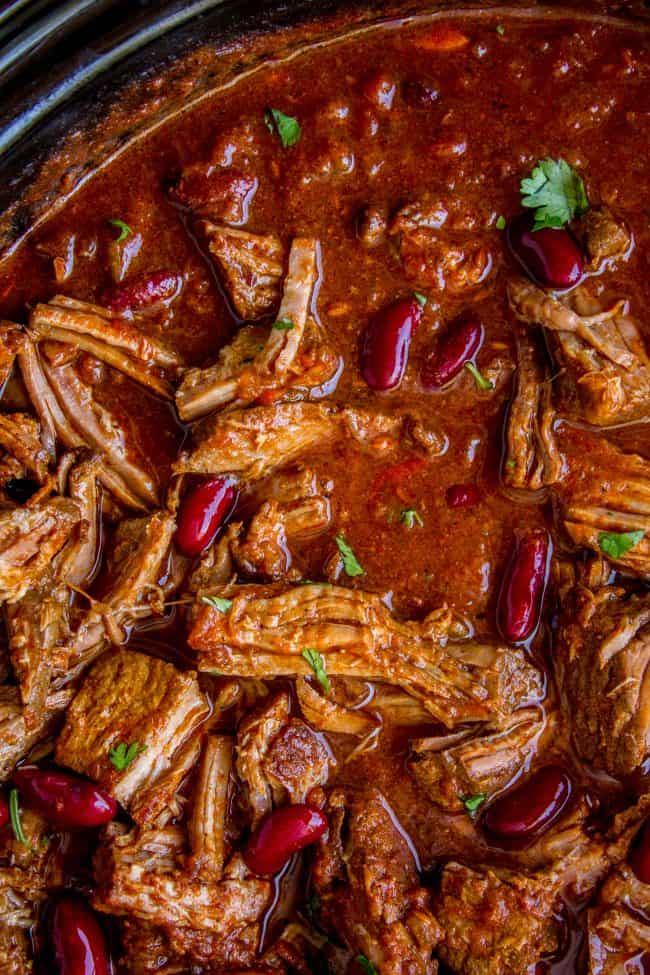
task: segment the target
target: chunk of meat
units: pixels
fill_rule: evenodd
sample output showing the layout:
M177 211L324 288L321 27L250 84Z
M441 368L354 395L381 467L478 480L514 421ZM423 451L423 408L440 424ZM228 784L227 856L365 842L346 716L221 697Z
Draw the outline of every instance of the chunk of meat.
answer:
M507 719L504 728L492 733L473 736L461 732L460 740L444 736L416 739L411 742L411 757L409 769L420 786L437 805L450 812L464 811L463 798L482 794L488 797L505 788L512 779L537 756L557 731L558 723L555 713L546 714L538 708L524 708Z
M236 762L237 774L243 786L247 804L255 826L272 808L273 802L272 786L264 772L263 764L272 742L289 720L290 708L289 696L285 691L276 696L258 712L245 716L237 731Z
M207 605L201 605L189 636L189 644L198 652L198 670L216 669L233 676L310 675L310 666L301 654L306 646L318 649L330 676L351 676L397 684L423 703L428 712L450 728L462 722L490 720L498 724L514 707L542 698L542 677L519 651L467 642L453 643L448 638L455 630L453 617L447 609L432 612L422 623L396 621L378 596L358 590L319 584L309 584L293 587L279 584L265 586L245 585L226 588L217 592L233 601L230 610L224 614Z
M258 235L206 222L203 226L210 253L215 260L225 290L237 315L245 321L254 321L274 313L280 302L282 276L284 271L285 250L280 238L274 235Z
M632 239L628 229L622 220L617 220L606 206L590 207L580 223L580 233L582 237L584 249L588 259L586 270L596 273L622 259L626 258L632 248Z
M557 661L557 672L570 724L573 743L579 755L594 768L604 770L615 776L626 776L641 766L650 751L650 678L647 673L650 660L650 595L627 595L623 589L613 586L604 586L593 591L579 583L563 601L561 622L553 658Z
M443 868L439 893L434 897L433 913L442 933L437 956L458 975L520 975L528 970L545 955L555 953L560 945L560 926L555 916L558 906L557 891L549 888L545 878L508 871L494 871L488 868L477 870L452 861Z
M563 496L562 516L565 529L575 543L602 555L604 550L601 545L607 533L628 533L642 531L644 536L625 552L616 555L611 551L607 552L608 559L616 566L644 577L650 574L650 462L635 454L628 454L605 442L600 442L595 466L589 476L574 477ZM579 467L583 474L589 467L582 458L578 464L573 457L569 463L575 471Z
M619 975L623 972L634 971L635 963L644 952L650 951L650 925L647 920L650 915L650 887L638 879L628 865L622 864L606 881L600 893L597 904L588 912L587 939L589 962L589 975Z
M30 589L37 587L49 569L52 560L62 548L80 519L80 508L73 499L55 498L32 507L21 507L0 513L0 601L17 602Z
M24 341L24 333L20 326L8 321L0 319L0 391L3 391L10 376L17 356L21 349Z
M272 881L252 876L238 856L230 860L219 882L204 883L191 877L184 868L185 831L179 826L130 832L115 824L109 828L95 859L96 889L93 900L96 909L161 927L173 952L193 963L227 964L231 959L245 967L254 961L261 916L271 902Z
M311 315L312 294L317 283L318 269L318 241L306 238L296 238L292 243L281 305L277 317L278 327L272 326L264 332L257 326L244 326L231 345L222 350L216 365L203 369L194 369L187 371L175 396L180 419L192 420L229 404L244 405L274 391L281 395L283 390L306 390L320 385L332 376L339 364L338 358L332 355L320 336L319 327Z
M509 408L505 434L506 447L503 468L503 481L510 487L535 491L554 483L562 476L563 463L554 432L556 416L552 403L551 379L541 350L532 335L520 330L517 335L517 365L514 394Z
M173 378L183 364L177 353L141 329L140 324L118 316L106 308L59 295L46 304L38 303L30 314L29 333L35 341L56 341L84 351L167 399L172 399L169 379L165 378L165 370Z
M205 882L216 881L222 876L225 860L226 845L225 832L228 809L230 776L233 762L233 738L225 735L208 735L203 748L197 781L193 797L193 807L189 827L190 843L192 850L191 871Z
M438 201L423 200L406 206L399 210L390 227L391 235L397 236L400 255L407 277L421 286L458 294L474 289L487 279L493 269L493 258L487 243L480 240L473 223L468 224L456 218L450 221L447 208Z
M367 448L378 445L383 449L392 442L395 447L417 435L417 445L430 456L443 453L447 445L447 439L433 427L428 427L426 443L422 445L423 430L415 425L411 416L394 416L351 407L339 407L329 404L304 402L232 411L225 414L207 417L196 425L193 431L193 448L188 452L181 453L173 468L175 473L234 473L248 480L257 479L293 461L314 446L322 447L348 435Z
M314 889L320 900L320 920L326 930L330 930L356 955L363 955L384 975L435 975L438 967L432 955L443 933L429 911L429 893L419 886L418 870L412 850L385 799L378 790L370 789L355 792L336 789L329 794L325 809L329 822L329 831L317 848L312 874Z
M0 971L5 975L31 975L33 969L30 930L37 922L40 908L47 895L48 863L50 859L46 825L42 819L29 811L21 810L21 822L27 845L18 842L7 826L0 834L0 892Z
M258 182L256 178L234 167L215 165L211 162L206 163L200 162L185 167L177 183L171 190L172 197L197 215L236 226L244 225L248 219L248 210L257 190Z
M0 782L6 781L18 761L26 755L34 745L46 735L58 713L67 706L74 694L70 691L65 691L50 695L47 699L38 724L27 728L19 690L14 685L0 685Z
M0 413L0 446L13 458L18 462L21 472L12 476L31 476L41 483L45 481L49 459L41 441L39 422L33 417L25 413Z
M128 809L138 793L152 785L168 768L174 756L207 716L208 706L194 675L181 673L169 663L134 652L120 650L99 659L84 679L81 688L67 711L65 724L56 744L56 758L59 763L91 778L109 791ZM138 745L139 753L123 771L111 763L111 752L121 743Z

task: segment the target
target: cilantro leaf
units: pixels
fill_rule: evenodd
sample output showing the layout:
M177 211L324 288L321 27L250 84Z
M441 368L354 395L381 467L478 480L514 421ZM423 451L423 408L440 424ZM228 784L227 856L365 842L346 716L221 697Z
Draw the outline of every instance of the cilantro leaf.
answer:
M366 975L379 975L378 971L372 962L365 956L365 955L361 954L356 957L356 961L363 970Z
M337 535L335 541L343 560L344 569L347 575L351 577L360 576L364 574L364 570L357 559L352 549L341 535Z
M278 136L284 148L294 146L299 140L301 136L301 127L297 119L286 114L275 108L268 108L264 115L265 122L270 131Z
M125 742L119 742L115 748L110 749L109 754L109 758L114 767L119 771L124 771L129 767L139 754L146 750L147 746L136 742L127 743Z
M471 796L462 796L461 799L469 815L474 816L480 807L485 801L488 796L484 793L479 793Z
M231 609L233 601L226 598L214 596L202 596L201 601L222 613L226 613Z
M400 520L409 530L415 527L416 524L421 527L424 525L423 519L416 509L403 509L400 514Z
M619 559L638 544L643 538L645 534L643 530L635 530L637 531L619 533L613 532L603 532L598 535L598 542L601 549L604 553L614 559Z
M331 690L331 686L329 678L326 671L325 663L321 654L316 649L308 648L302 651L302 656L313 670L316 678L320 684L325 694L329 694Z
M546 227L559 228L571 221L577 215L582 215L590 208L583 182L579 174L563 159L555 160L548 158L538 161L530 177L522 179L520 186L523 206L536 210L533 230L538 230Z
M414 290L413 296L416 301L420 306L421 308L425 308L427 301L427 297L423 294Z
M487 391L494 389L494 384L489 380L483 376L477 367L473 362L469 361L465 363L465 367L475 380L477 386L480 390Z
M294 327L294 322L287 318L286 318L276 320L272 327L275 330L292 330Z
M496 31L499 36L503 36L505 33L505 26L501 24L497 24L495 28Z
M26 847L31 848L30 844L24 832L20 815L19 798L18 789L12 788L9 793L9 807L11 826L16 840Z
M118 219L109 219L108 223L120 231L119 235L116 239L117 244L122 242L133 233L132 228L122 220Z
M506 227L506 220L503 215L499 215L496 221L495 227L499 230L504 230Z

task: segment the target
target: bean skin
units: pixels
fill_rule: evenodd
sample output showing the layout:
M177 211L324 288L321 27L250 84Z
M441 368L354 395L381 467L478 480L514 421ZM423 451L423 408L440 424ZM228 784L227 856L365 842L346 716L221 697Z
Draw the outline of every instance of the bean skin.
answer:
M19 792L21 800L28 807L39 813L49 823L64 829L94 828L106 824L114 818L117 812L117 804L114 798L90 781L56 770L43 770L33 766L24 766L14 770L13 781Z
M79 898L65 896L55 906L52 917L52 945L58 975L111 975L112 968L105 936L96 916Z
M497 605L497 621L499 629L504 639L513 644L524 642L530 638L538 626L547 579L550 547L550 539L546 531L539 530L517 540L504 576Z
M583 277L584 263L582 252L577 242L570 232L564 228L543 228L536 231L532 230L534 219L530 214L521 214L509 223L507 231L507 241L512 254L525 270L527 275L537 283L545 287L564 289L575 287Z
M414 296L401 298L382 309L371 319L362 336L360 348L360 368L363 379L371 389L382 391L392 389L401 384L407 365L411 339L422 318L423 308Z
M270 813L251 836L243 854L247 866L255 873L261 875L275 874L281 870L293 854L316 842L327 830L328 822L324 814L318 809L306 804L297 804L278 808Z
M446 385L458 375L466 364L477 354L483 342L484 332L482 324L472 317L458 319L452 324L439 340L436 348L424 364L421 377L423 385L427 388L440 388Z
M564 769L551 765L541 769L523 783L494 801L486 810L481 820L481 825L488 834L504 841L523 839L539 835L548 829L564 809L570 797L572 789L571 780Z
M175 539L177 546L183 554L189 557L197 557L212 543L220 529L224 527L234 508L238 497L237 485L233 478L226 476L217 476L201 482L188 490L181 502Z
M138 277L133 280L113 287L106 291L103 296L104 303L109 310L118 314L128 311L140 311L173 299L178 294L182 287L183 281L181 276L170 271L160 270Z
M448 507L453 508L469 508L474 507L481 502L483 495L479 487L472 483L451 485L447 490L445 496Z

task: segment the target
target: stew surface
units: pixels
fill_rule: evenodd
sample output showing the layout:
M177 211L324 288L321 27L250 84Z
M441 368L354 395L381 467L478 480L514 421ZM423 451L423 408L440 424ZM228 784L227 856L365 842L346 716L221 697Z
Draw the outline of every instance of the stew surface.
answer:
M650 750L650 361L647 353L650 235L648 41L643 32L601 22L557 16L550 19L425 18L368 31L260 71L133 146L34 233L0 274L0 589L6 626L0 665L0 967L1 973L352 973L356 975L521 975L650 972L650 842L647 761Z

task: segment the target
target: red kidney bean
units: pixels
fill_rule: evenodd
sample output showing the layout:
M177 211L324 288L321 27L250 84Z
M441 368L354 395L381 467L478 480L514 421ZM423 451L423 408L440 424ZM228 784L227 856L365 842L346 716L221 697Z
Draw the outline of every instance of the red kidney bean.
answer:
M243 856L248 868L257 874L264 875L278 873L294 853L317 841L326 832L328 824L326 816L319 810L306 804L298 804L278 808L269 814L251 836L245 849Z
M424 364L421 377L423 385L428 388L440 388L449 383L478 352L483 342L484 332L482 324L473 318L461 318L452 324L439 340L437 347Z
M482 499L483 495L481 490L474 484L469 483L467 484L458 484L450 486L446 492L446 501L449 508L467 508L476 506Z
M549 828L563 810L571 794L571 781L567 773L559 766L546 766L518 786L493 802L486 810L481 820L483 828L494 837L504 840L515 840L537 835Z
M4 827L8 822L10 817L9 814L9 807L7 799L4 795L0 794L0 828Z
M550 541L547 531L539 530L517 540L509 563L506 569L499 595L497 610L497 621L501 634L510 643L518 643L527 640L535 630L538 625L547 576Z
M572 288L582 280L584 269L583 255L577 241L566 228L543 228L533 232L534 218L529 214L522 214L509 222L507 232L507 239L511 252L531 278L543 286L562 289Z
M95 914L78 898L66 896L56 904L52 917L52 941L55 961L60 975L110 975L111 967L109 952L103 931Z
M370 388L378 390L387 390L398 386L404 375L407 363L411 338L422 318L423 308L416 298L412 297L399 299L378 312L369 323L362 337L360 351L360 362L361 374Z
M160 270L155 272L144 275L122 284L116 285L104 292L102 299L108 309L118 314L128 311L139 311L173 299L180 292L183 282L182 276L167 270Z
M198 556L210 545L221 528L225 525L233 510L238 497L236 482L229 476L217 476L204 481L191 488L185 495L181 503L175 540L182 553L190 557Z
M13 781L25 805L39 813L50 823L65 829L89 828L101 826L112 820L117 813L117 803L112 796L91 782L63 772L44 770L31 766L24 766L14 770Z
M629 865L638 879L645 884L650 884L650 820L646 822L638 833L629 855Z

